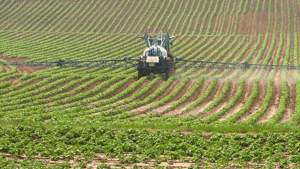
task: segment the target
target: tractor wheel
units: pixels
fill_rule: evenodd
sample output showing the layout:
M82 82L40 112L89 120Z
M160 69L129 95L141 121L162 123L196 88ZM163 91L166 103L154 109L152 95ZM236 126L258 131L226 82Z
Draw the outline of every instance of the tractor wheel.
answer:
M144 73L142 69L139 69L138 72L138 79L139 79L144 76Z
M166 80L172 76L176 74L175 73L174 63L173 59L169 60L167 62L167 67L168 67L165 74L165 80Z
M170 78L170 77L175 75L175 68L168 68L165 74L165 80L169 80L167 79Z

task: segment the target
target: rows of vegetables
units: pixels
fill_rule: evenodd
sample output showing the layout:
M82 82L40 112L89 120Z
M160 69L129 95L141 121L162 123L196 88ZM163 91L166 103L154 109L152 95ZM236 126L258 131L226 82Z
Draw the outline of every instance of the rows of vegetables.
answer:
M158 167L166 163L185 162L195 166L200 166L209 163L231 166L263 165L281 167L298 165L300 160L298 153L299 141L298 125L300 117L299 106L300 94L299 71L294 71L291 76L286 70L280 72L259 70L203 70L178 68L175 75L164 82L161 77L144 77L138 80L135 68L104 69L90 68L68 68L52 67L27 74L15 66L0 66L0 155L0 168L15 168L19 166L26 168L47 168L47 160L59 162L48 167L74 167L74 163L79 167L85 167L101 155L101 164L97 168L105 168L110 159L116 158L119 164L150 163ZM191 1L181 0L156 2L151 0L137 1L78 0L74 1L34 1L0 0L0 48L1 62L9 58L28 58L34 61L56 61L60 59L68 60L118 59L128 56L138 59L146 45L137 36L151 26L151 32L159 32L163 29L168 29L171 34L176 36L172 50L175 56L193 60L232 62L245 61L256 64L281 64L299 65L298 36L297 30L300 28L297 23L299 1L251 0L209 0ZM278 85L281 93L276 110L263 122L259 122L268 112L276 95L275 90ZM236 132L255 132L259 134L232 135L214 134L208 137L201 134L202 130L221 133ZM254 34L251 25L240 24L252 14L260 33ZM292 91L296 95L290 103L294 105L290 113L290 117L286 118ZM251 83L248 97L241 101L245 95L246 85ZM266 82L265 94L260 90L262 78ZM266 24L259 19L262 14L268 18ZM194 133L183 134L178 130L188 130ZM256 110L252 109L258 101L260 107ZM280 82L276 82L275 75L280 78ZM237 107L237 112L230 114ZM148 129L156 130L149 133Z
M213 134L204 136L201 132L187 133L183 133L178 130L172 132L164 131L132 130L133 129L116 131L99 127L84 127L76 129L65 125L51 128L34 126L23 126L19 125L18 127L1 128L0 132L1 168L10 167L14 168L19 165L24 167L28 164L17 158L19 156L24 157L24 160L34 160L38 157L49 157L46 161L38 162L34 165L45 163L49 160L54 161L62 159L66 161L57 165L71 166L70 161L76 159L75 163L79 166L84 166L91 162L96 158L101 159L104 164L111 159L118 159L120 164L124 165L128 164L154 162L155 167L163 162L185 162L196 165L205 165L206 162L211 163L216 163L224 165L238 165L243 166L250 162L257 164L269 165L274 167L275 164L281 168L288 165L293 166L299 165L300 157L298 151L300 144L300 135L297 131L285 134L277 134L265 132L256 134L231 134L226 136L223 134ZM7 157L6 153L12 155Z

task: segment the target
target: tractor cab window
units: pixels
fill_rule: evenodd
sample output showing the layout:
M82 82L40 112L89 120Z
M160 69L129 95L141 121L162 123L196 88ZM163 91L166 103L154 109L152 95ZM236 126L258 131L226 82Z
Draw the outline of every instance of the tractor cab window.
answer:
M161 45L161 40L159 40L155 38L149 38L149 41L151 46L156 45Z

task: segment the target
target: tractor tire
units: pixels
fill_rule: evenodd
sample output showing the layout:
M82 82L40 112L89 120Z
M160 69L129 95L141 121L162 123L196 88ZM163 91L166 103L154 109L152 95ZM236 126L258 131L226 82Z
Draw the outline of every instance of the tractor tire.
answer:
M138 72L138 79L139 79L144 76L144 73L142 69L139 69Z
M169 78L174 75L175 75L174 61L173 58L172 59L167 61L167 67L169 68L167 68L165 76L165 80L169 80L167 79Z

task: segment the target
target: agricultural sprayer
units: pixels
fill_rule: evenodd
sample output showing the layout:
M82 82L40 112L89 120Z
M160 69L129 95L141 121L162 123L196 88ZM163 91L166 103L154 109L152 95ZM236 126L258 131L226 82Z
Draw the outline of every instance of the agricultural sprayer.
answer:
M185 60L181 58L174 58L171 52L170 46L172 45L171 40L174 36L170 36L166 30L166 34L160 33L147 33L147 30L144 36L140 36L138 37L144 40L147 46L142 55L138 58L125 57L122 59L91 60L80 61L70 60L44 61L24 61L0 62L0 64L4 65L25 66L47 66L54 67L52 66L67 67L86 67L95 68L93 67L102 68L136 68L138 72L138 78L152 74L160 74L164 76L166 81L170 77L174 75L177 68L183 68L206 69L248 69L252 68L257 69L296 69L300 70L300 66L286 65L272 65L250 64L247 62L216 62L212 61L190 60Z

